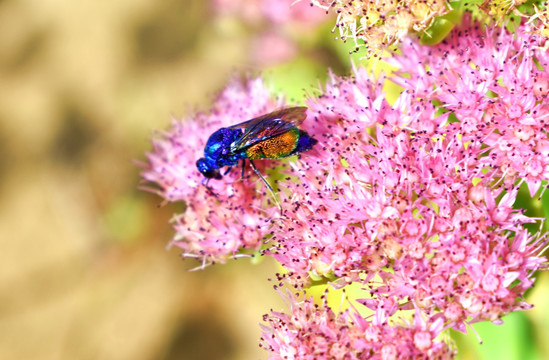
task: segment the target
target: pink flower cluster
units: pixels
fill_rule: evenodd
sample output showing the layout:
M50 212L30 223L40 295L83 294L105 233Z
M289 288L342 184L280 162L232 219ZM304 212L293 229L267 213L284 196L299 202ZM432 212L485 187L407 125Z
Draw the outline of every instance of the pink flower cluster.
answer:
M537 39L520 30L515 34L486 31L470 22L450 36L447 42L430 49L410 42L403 49L403 55L391 59L400 69L392 80L405 88L394 104L389 104L381 90L386 79L373 80L364 69L355 69L353 78L332 77L322 96L308 100L311 116L303 127L320 141L317 148L293 167L286 180L278 184L282 188L284 215L273 222L271 247L266 251L290 271L288 281L306 286L310 275L338 280L333 285L341 287L359 281L367 290L356 301L373 311L375 317L387 317L394 328L405 326L393 319L410 312L438 331L449 328L465 331L468 324L480 321L499 322L506 313L531 307L521 299L532 285L534 272L546 267L546 259L540 255L547 241L545 235L528 233L523 224L537 221L513 208L519 186L524 180L533 196L539 189L541 182L549 179L548 127L549 55L537 48ZM272 351L273 359L282 359L281 353L303 352L303 346L312 352L319 347L305 338L297 345L289 340L302 316L315 318L306 302L291 308L293 317L272 313L269 322L276 336L266 331L263 336L264 346ZM343 315L337 331L357 331L366 336L355 315L352 322ZM356 356L338 357L327 354L316 358L358 359L375 352L373 348ZM422 347L411 341L410 345L430 359L434 347ZM338 339L325 335L327 349L340 343ZM406 328L412 332L425 331L415 323ZM399 351L398 355L379 358L409 358Z
M330 19L323 10L314 7L307 1L283 0L211 0L212 11L222 17L236 19L247 28L245 32L240 31L240 35L250 36L251 44L248 56L248 60L261 65L271 65L288 61L296 57L300 50L298 45L306 33L312 33L322 22Z
M300 23L318 23L326 18L325 11L317 9L311 9L312 5L306 1L284 0L212 0L211 5L213 10L219 14L232 16L240 19L250 24L263 25L268 24L279 25L294 22L296 25Z
M394 326L389 323L388 313L379 311L371 321L366 320L356 313L352 314L348 311L337 314L330 308L325 300L319 305L309 298L299 301L290 293L283 296L289 301L290 314L272 311L270 315L265 315L263 321L268 325L262 325L263 331L260 346L275 355L271 359L301 359L305 360L326 359L381 359L385 360L396 359L419 359L426 358L435 359L451 358L456 350L447 343L435 338L442 331L443 321L440 319L428 325L420 316L416 316L412 326Z
M148 163L144 165L143 177L147 182L155 183L156 187L149 186L149 190L157 193L169 202L184 201L187 207L183 214L176 215L173 220L176 235L172 244L182 248L185 256L199 259L203 266L215 263L224 262L248 249L252 252L260 247L264 237L268 231L268 215L279 209L267 205L273 201L268 195L256 191L255 176L253 181L247 178L254 172L247 166L246 171L246 179L241 180L241 168L234 169L221 180L211 180L207 187L200 185L204 178L198 171L195 164L198 159L204 156L204 146L209 136L221 127L232 125L263 114L282 105L280 101L274 103L260 78L243 83L235 81L220 94L209 113L198 113L192 118L172 122L171 130L160 134L153 141L153 150L148 155ZM257 167L262 170L269 165L267 161L257 162Z
M473 141L483 146L485 156L480 163L483 167L496 172L492 177L504 177L508 188L520 180L527 182L532 197L536 194L544 180L549 180L549 140L548 136L549 116L549 56L541 47L545 42L541 37L525 33L531 29L520 27L515 35L499 30L488 30L484 33L474 28L457 29L441 46L432 48L419 46L409 42L403 45L402 51L407 56L394 59L394 63L401 68L400 76L394 78L395 82L418 95L441 103L446 111L452 114L460 122L450 125L450 130L461 133L463 142Z
M535 271L546 268L546 259L540 255L547 242L546 235L528 233L523 224L538 221L513 208L519 186L525 181L533 197L549 176L549 139L547 121L549 114L549 54L538 49L538 39L521 28L514 35L502 30L488 32L468 20L443 43L426 49L413 42L404 45L403 54L390 61L400 69L391 80L404 88L395 103L390 104L381 90L388 79L372 77L365 69L355 68L353 77L332 77L320 96L308 98L309 115L302 127L320 143L280 170L285 176L277 183L283 211L279 214L261 183L254 186L249 177L257 179L248 168L244 180L239 180L240 170L235 169L222 180L210 181L215 197L204 186L194 163L201 155L208 136L220 127L243 121L282 106L269 100L268 93L259 80L229 86L217 100L211 112L183 122L174 122L171 130L156 139L143 174L144 178L159 185L158 193L169 201L185 201L188 209L173 220L177 234L174 242L187 256L196 257L205 264L221 262L240 253L242 248L256 250L267 240L263 253L274 257L290 272L282 278L298 288L308 286L312 278L336 279L332 285L340 287L359 282L364 288L349 310L336 314L325 303L317 305L287 293L291 313L270 312L266 319L261 345L271 352L272 359L450 358L455 351L438 337L447 328L465 331L468 324L481 321L499 322L506 313L531 307L523 299L524 292L533 285ZM354 305L370 309L372 318L362 318ZM267 170L281 162L257 161Z

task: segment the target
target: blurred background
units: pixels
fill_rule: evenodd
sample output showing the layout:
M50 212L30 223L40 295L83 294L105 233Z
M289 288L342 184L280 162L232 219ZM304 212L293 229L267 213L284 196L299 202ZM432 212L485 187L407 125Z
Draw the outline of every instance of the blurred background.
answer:
M285 308L268 279L278 269L268 260L253 266L247 259L188 273L197 263L181 260L177 249L165 250L172 233L169 223L172 214L182 209L175 203L160 208L160 197L137 190L141 178L136 161L143 160L154 131L166 128L172 117L181 118L196 109L205 109L229 78L242 74L255 75L261 70L274 95L283 89L290 101L300 99L305 91L317 88L326 77L326 67L342 74L349 70L348 46L333 40L333 21L322 12L285 14L291 1L270 1L283 8L267 17L259 2L243 0L118 0L113 2L54 0L0 0L0 245L0 360L67 359L266 359L268 355L258 347L260 317L271 309ZM549 358L548 336L548 274L543 274L527 300L536 304L537 310L516 314L503 326L489 326L486 334L480 330L486 345L478 346L474 335L457 338L467 349L461 358L490 358L490 345L511 354L501 343L512 344L520 355L530 348L529 356L499 358Z

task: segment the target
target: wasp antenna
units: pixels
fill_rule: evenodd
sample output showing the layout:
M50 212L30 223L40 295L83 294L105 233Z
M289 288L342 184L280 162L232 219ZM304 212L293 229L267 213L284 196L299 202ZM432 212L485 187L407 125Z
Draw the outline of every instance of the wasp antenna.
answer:
M250 163L254 171L261 179L265 184L270 192L272 196L280 211L282 211L282 208L276 197L276 195L270 185L262 175L256 167L252 160L250 160Z

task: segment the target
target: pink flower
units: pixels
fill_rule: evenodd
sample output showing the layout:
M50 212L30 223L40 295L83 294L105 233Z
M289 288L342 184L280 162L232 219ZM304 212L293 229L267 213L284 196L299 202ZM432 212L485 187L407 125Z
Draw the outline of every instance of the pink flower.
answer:
M401 68L400 75L408 74L410 78L399 76L394 79L400 86L444 104L444 109L461 121L457 125L465 143L471 141L484 149L483 157L477 166L494 171L493 178L505 177L509 188L519 179L526 182L532 196L537 193L543 180L549 180L549 153L547 125L549 121L548 88L549 78L549 55L539 47L543 40L538 36L530 35L527 27L520 27L514 35L502 30L483 30L478 26L458 29L439 46L432 48L418 46L414 43L408 42L403 45L403 52L408 56L395 58L392 63ZM429 68L428 74L423 70Z
M348 360L369 358L382 360L399 359L413 359L451 358L455 355L453 348L436 337L441 330L442 321L434 321L430 326L418 315L413 324L399 323L389 323L386 315L381 311L377 312L372 321L366 321L359 315L346 311L336 314L324 301L321 305L314 304L312 298L300 299L288 293L283 295L289 304L290 314L272 311L264 317L263 332L260 345L271 353L271 360L343 359Z
M255 63L262 64L273 64L282 63L290 60L295 57L298 50L296 44L287 37L276 31L271 31L258 35L253 41L251 53Z
M304 129L319 140L318 146L287 171L288 177L279 182L284 211L283 216L273 220L271 247L264 252L273 256L291 272L285 276L290 283L307 286L311 280L323 277L339 288L357 281L369 291L354 300L390 320L408 310L426 321L426 328L439 323L433 332L415 331L408 344L419 350L431 349L432 341L443 329L453 328L464 332L467 325L479 321L501 322L501 317L510 312L530 308L523 300L524 292L533 285L532 273L547 266L546 259L540 255L547 242L546 235L528 233L523 224L535 221L513 208L520 182L525 180L534 196L541 180L548 180L549 157L541 155L539 149L545 149L548 140L546 92L533 90L549 78L549 73L539 70L535 63L547 68L548 54L533 49L536 39L521 29L513 36L504 32L486 32L474 24L467 23L446 42L434 48L423 48L414 43L407 44L402 55L391 60L401 68L394 80L405 88L393 106L387 102L380 90L385 79L374 80L364 69L356 69L352 78L332 77L321 96L307 101L315 121L304 122ZM341 327L341 331L350 332L359 325L354 316L355 322ZM318 316L306 303L304 311L312 320ZM287 321L275 325L295 334ZM337 342L331 335L322 333L328 343ZM279 356L273 343L278 339L270 339L271 351ZM397 350L398 356L404 355L409 347ZM368 327L374 322L363 320Z
M253 63L265 66L285 62L295 58L299 51L298 44L302 43L304 35L313 33L319 24L329 19L324 11L314 7L307 1L283 0L213 0L211 3L213 12L220 17L228 17L246 25L246 35L250 36L251 44L249 48L249 58ZM238 32L237 36L242 36L242 31Z
M277 183L283 210L279 215L260 183L257 187L247 178L239 181L240 171L234 171L221 181L210 181L215 197L199 184L203 179L193 163L201 156L207 136L220 127L249 119L282 105L272 103L260 80L232 84L220 95L210 114L199 114L183 123L174 122L172 129L155 141L142 177L160 187L156 191L169 201L185 201L188 209L174 219L176 242L187 256L196 257L205 264L225 261L247 249L257 250L267 240L262 252L277 259L289 272L278 277L281 282L301 290L315 281L326 280L339 289L356 282L365 290L349 300L349 309L337 314L325 302L316 306L311 299L288 293L289 313L272 312L264 318L262 344L274 359L357 359L371 353L381 359L408 358L451 358L454 354L452 345L440 340L441 333L450 328L465 332L467 325L481 321L501 322L503 315L532 307L523 300L525 291L533 286L533 273L547 267L547 259L540 255L547 243L547 234L529 233L524 224L537 222L514 207L519 185L526 181L533 196L538 191L541 181L549 179L549 136L547 132L549 72L538 69L549 65L549 54L537 50L537 39L521 27L514 36L502 30L488 32L469 20L442 44L428 49L412 42L405 45L403 55L391 60L400 70L391 80L405 88L397 100L390 105L382 91L386 78L375 78L362 68L355 68L352 77L332 76L321 95L307 99L309 111L302 128L319 141L312 150L277 169L285 175ZM358 307L373 314L368 318L361 317ZM272 168L267 160L257 163Z
M324 11L314 8L306 1L284 0L212 0L212 9L220 15L229 15L240 19L249 24L262 25L268 24L277 25L293 23L295 25L301 23L305 23L309 25L322 21L327 18Z
M148 163L144 165L143 178L149 182L156 183L157 187L150 189L170 201L182 201L186 203L185 213L174 216L173 223L176 233L172 244L182 248L185 256L197 258L205 265L224 261L246 249L257 250L261 245L264 237L268 231L268 219L276 209L267 207L272 200L268 195L262 194L265 190L264 185L255 186L256 176L251 169L246 168L245 179L240 180L241 168L235 169L220 180L213 180L208 183L215 195L200 183L205 179L195 166L197 158L203 157L204 146L210 134L222 127L235 124L263 114L281 106L281 102L277 103L272 101L266 88L259 78L245 83L233 82L222 92L209 113L198 113L192 118L181 121L173 121L171 129L161 134L153 140L153 151L148 154ZM267 165L268 161L263 161L256 164L261 170Z

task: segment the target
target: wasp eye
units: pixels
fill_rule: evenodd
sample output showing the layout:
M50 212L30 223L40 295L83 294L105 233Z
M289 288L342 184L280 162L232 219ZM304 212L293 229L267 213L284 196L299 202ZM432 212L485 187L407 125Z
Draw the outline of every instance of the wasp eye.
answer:
M222 175L218 172L220 171L214 170L208 170L204 171L201 171L201 172L206 178L211 179L209 178L221 179L222 177Z
M212 169L208 164L205 159L206 158L200 158L196 163L197 168L206 178L211 179L209 178L221 179L222 177L218 170L219 169Z

